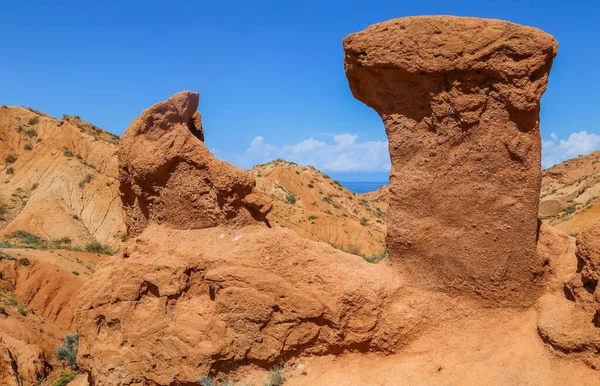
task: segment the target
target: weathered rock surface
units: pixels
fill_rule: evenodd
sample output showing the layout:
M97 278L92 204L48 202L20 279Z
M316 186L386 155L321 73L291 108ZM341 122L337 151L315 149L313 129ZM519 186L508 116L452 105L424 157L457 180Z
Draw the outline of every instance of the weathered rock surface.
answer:
M227 372L241 365L254 364L267 368L281 359L303 353L310 354L340 353L345 350L394 352L423 325L424 320L412 320L423 299L415 299L414 311L390 306L399 296L400 280L387 264L369 264L359 257L343 253L325 244L303 239L289 229L252 226L231 230L220 227L198 230L181 231L153 225L126 244L125 256L112 256L84 287L79 299L78 328L81 343L79 361L96 385L105 385L146 383L165 385L192 382L200 376Z
M79 252L60 250L0 249L0 305L4 310L0 315L0 385L37 385L43 378L49 384L48 380L58 376L59 368L55 365L55 352L61 341L67 333L76 331L74 316L77 295L82 284L92 272L96 263L101 260L100 256ZM15 383L13 379L19 379L21 383Z
M347 350L392 352L422 325L413 319L423 298L408 310L392 305L399 296L401 277L385 263L374 265L359 257L343 253L325 244L306 240L289 229L264 227L263 222L271 203L254 190L254 180L249 173L212 157L205 145L195 135L198 94L183 92L146 110L130 127L122 138L119 156L120 179L130 238L119 256L109 257L83 287L78 300L77 323L80 336L79 362L95 385L136 384L170 385L191 383L200 376L224 373L246 363L266 367L285 357L306 353L337 353Z
M497 20L451 17L410 17L377 24L344 38L345 69L353 95L380 113L390 142L391 162L387 247L391 261L400 262L428 288L475 295L501 304L514 305L532 304L536 297L536 277L542 270L541 261L536 254L537 216L540 185L540 147L539 120L540 98L545 90L552 61L557 52L557 43L551 36L539 30Z
M579 235L576 242L577 250L577 261L572 261L569 275L560 280L560 286L555 291L544 296L540 301L540 313L538 319L538 327L539 333L543 340L550 344L560 353L579 358L593 368L600 368L600 359L598 355L600 348L600 338L597 330L600 325L600 290L597 285L600 278L600 222L597 222Z
M126 216L126 224L129 236L136 236L150 223L164 224L174 229L200 229L219 225L242 226L266 221L265 217L272 205L265 195L253 190L255 183L250 173L214 158L203 142L204 135L200 115L197 111L199 94L185 90L165 101L155 104L134 120L121 139L119 151L119 177L122 201Z

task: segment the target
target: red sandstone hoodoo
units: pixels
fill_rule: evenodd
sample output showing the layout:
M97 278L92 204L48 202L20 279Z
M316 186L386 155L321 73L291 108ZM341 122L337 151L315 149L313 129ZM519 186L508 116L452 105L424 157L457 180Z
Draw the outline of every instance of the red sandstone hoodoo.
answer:
M536 277L541 273L542 263L536 254L538 204L541 180L540 171L541 143L539 128L540 99L546 87L553 57L557 54L557 41L543 31L498 20L452 17L410 17L377 24L344 38L345 69L353 95L379 113L383 120L389 140L391 164L387 243L390 259L417 276L424 287L459 293L469 293L507 305L530 304L536 300Z

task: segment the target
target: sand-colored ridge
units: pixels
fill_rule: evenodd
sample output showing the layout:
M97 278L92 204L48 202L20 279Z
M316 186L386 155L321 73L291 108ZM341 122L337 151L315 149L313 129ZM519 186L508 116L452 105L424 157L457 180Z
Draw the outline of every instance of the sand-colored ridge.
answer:
M595 151L589 154L565 161L542 172L542 186L539 213L539 217L545 222L574 236L590 227L600 216L600 164L600 151Z
M292 229L301 236L312 240L324 242L342 250L367 257L377 256L384 257L386 252L385 247L386 222L385 205L373 202L345 188L338 182L311 166L303 166L282 160L276 160L266 164L257 165L252 169L257 189L266 193L272 199L273 208L267 217L272 227L282 226Z
M125 232L117 180L117 161L116 157L118 138L73 116L58 120L39 112L21 107L0 107L0 202L2 206L0 216L0 236L19 230L26 230L49 241L66 237L70 238L74 244L84 246L89 243L95 241L117 248L122 242Z

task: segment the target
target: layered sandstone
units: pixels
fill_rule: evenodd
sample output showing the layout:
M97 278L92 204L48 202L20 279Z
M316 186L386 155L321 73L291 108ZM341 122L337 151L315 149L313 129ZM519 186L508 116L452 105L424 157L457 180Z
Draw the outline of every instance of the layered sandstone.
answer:
M552 61L557 52L557 43L551 36L539 30L497 20L450 17L410 17L377 24L344 38L345 69L353 95L379 113L384 123L389 140L391 164L387 244L391 260L402 263L427 288L470 294L504 304L529 304L535 300L535 281L543 266L535 253L538 230L537 216L540 185L540 148L539 119L540 99L546 88Z
M74 116L65 116L61 119L56 119L38 111L21 107L0 106L0 179L2 186L0 193L0 238L17 230L26 230L48 241L67 238L75 245L83 246L96 241L116 248L121 245L125 232L117 180L117 157L118 138Z
M313 240L327 243L341 250L362 256L372 261L379 260L385 256L386 215L385 215L386 203L370 200L347 189L338 182L311 166L303 166L279 159L263 165L257 165L251 170L257 182L257 189L264 192L272 199L273 208L267 217L273 227L282 226L293 230L303 237Z
M153 105L134 120L121 139L119 151L119 177L122 203L126 214L125 220L129 236L136 236L151 222L178 229L200 229L222 224L241 226L266 221L265 216L271 208L269 200L262 194L253 190L255 183L250 173L214 158L203 143L204 135L200 115L197 111L199 94L185 90L164 101Z
M543 171L542 180L542 189L539 210L539 217L545 222L573 236L589 228L600 218L600 177L600 151L595 151L587 155L568 160Z

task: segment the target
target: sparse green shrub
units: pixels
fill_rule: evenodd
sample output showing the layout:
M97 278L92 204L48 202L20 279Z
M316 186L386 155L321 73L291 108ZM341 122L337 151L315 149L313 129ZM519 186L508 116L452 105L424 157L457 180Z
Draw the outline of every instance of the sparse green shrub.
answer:
M111 247L105 244L100 243L96 241L86 245L85 250L86 252L93 253L101 254L112 255L115 253Z
M81 274L77 271L72 271L72 274L76 276L79 276Z
M38 188L39 187L39 183L35 182L37 183L32 184L31 189L32 190L34 190Z
M291 204L294 205L296 203L297 199L294 193L292 192L288 192L286 196L286 201Z
M79 337L77 333L67 334L64 339L61 346L57 348L56 353L56 360L64 366L66 365L70 366L73 371L78 371L79 369L77 362L77 356L79 341Z
M333 201L330 196L326 196L322 198L322 202L323 201L329 204L333 204Z
M25 144L24 146L24 150L29 151L31 151L33 149L31 144L27 143L29 144Z
M379 262L384 258L387 256L387 250L385 250L380 254L369 256L363 256L363 257L367 262L372 263L374 264Z
M121 241L124 242L128 241L127 240L127 235L125 232L121 237Z
M21 315L26 316L27 314L27 307L22 303L18 303L17 305L17 309L18 311Z
M75 157L80 160L82 160L82 157L80 153L77 153Z
M41 137L37 137L39 138L36 138L36 143L38 143L42 142L43 139Z
M72 239L70 237L66 236L59 239L54 240L54 243L57 244L69 245L72 243Z
M63 368L60 373L60 377L51 385L54 386L65 386L69 383L76 377L76 373L70 373L66 371Z
M314 215L312 215L307 218L312 221L313 220L319 219L318 218L318 216Z
M30 263L29 259L25 258L20 258L18 261L18 263L19 265L28 266L30 265Z
M9 154L7 154L4 159L6 164L12 164L17 161L17 156L15 154L11 153Z
M367 226L369 223L367 218L366 217L362 217L360 220L360 224L363 226Z
M88 173L79 184L80 187L83 188L85 184L89 183L93 180L95 176L93 175L94 174Z
M30 118L28 121L28 124L31 125L35 125L39 123L39 117L35 116L37 117Z
M18 133L22 133L24 130L23 126L21 125L19 125L16 130L17 130Z
M6 170L6 174L11 175L13 175L15 171L14 167L8 167Z
M217 386L217 385L214 380L211 376L204 376L206 377L201 377L196 380L196 383L200 384L202 386Z
M39 237L27 231L23 230L18 230L13 232L8 235L8 238L13 239L18 239L21 243L29 245L38 245L43 243L43 240Z
M37 132L34 128L30 128L26 130L25 129L24 134L32 138L37 137L38 133Z
M63 154L67 157L72 158L74 155L72 151L68 148L67 147L63 147Z
M263 381L263 386L279 386L285 383L286 377L283 371L283 366L280 364L275 366L270 369L267 377Z
M0 306L0 314L2 314L6 315L6 311L4 306Z
M313 189L314 187L315 186L311 183L310 183L306 186L309 186L307 187Z
M570 214L575 212L576 210L576 205L571 205L573 206L570 206L564 209L564 211L566 214Z

